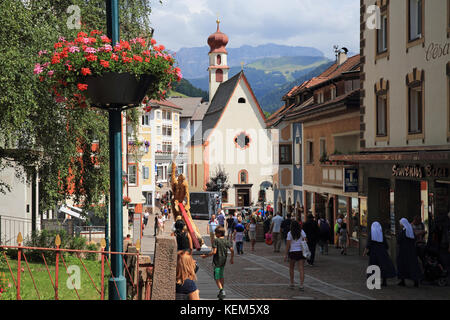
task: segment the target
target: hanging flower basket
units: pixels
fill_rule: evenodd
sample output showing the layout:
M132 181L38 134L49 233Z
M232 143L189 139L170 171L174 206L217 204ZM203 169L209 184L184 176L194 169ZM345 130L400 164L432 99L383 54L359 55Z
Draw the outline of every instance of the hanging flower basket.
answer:
M131 201L131 198L126 196L123 198L123 206L124 206L128 205Z
M50 49L40 51L35 65L34 72L42 83L48 85L57 102L84 107L89 105L100 107L116 107L135 106L139 105L146 95L149 99L165 99L167 92L175 81L180 81L182 76L179 68L174 66L175 60L165 49L164 45L156 45L156 41L152 38L149 44L143 38L136 38L129 41L122 40L113 47L109 38L100 31L94 30L89 33L79 32L76 38L69 41L62 38Z

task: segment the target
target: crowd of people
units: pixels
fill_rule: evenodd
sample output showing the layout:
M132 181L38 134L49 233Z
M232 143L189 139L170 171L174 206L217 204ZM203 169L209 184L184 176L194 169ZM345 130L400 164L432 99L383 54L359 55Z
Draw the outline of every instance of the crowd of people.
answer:
M350 239L348 228L343 216L339 216L335 223L332 227L323 213L317 217L311 214L306 215L306 221L302 223L301 218L287 214L284 219L280 212L273 216L273 212L259 210L252 212L243 210L226 216L221 208L216 215L212 215L208 222L206 232L210 235L212 251L201 258L213 257L214 273L214 279L219 290L218 299L225 299L224 280L224 270L227 259L227 252L231 253L230 263L234 264L234 254L244 255L244 241L250 242L250 250L255 253L257 223L262 223L265 235L270 235L274 253L280 253L284 242L284 259L289 265L289 288L295 288L294 277L296 265L300 276L299 290L304 290L305 268L305 263L312 266L315 264L317 246L321 255L328 255L330 243L334 243L341 255L346 256ZM429 265L433 266L445 276L448 264L436 255L430 254L432 245L426 241L427 232L419 216L410 222L405 218L399 219L400 231L397 235L397 256L395 265L389 253L389 246L381 224L377 221L372 222L369 229L367 245L362 255L369 257L368 266L376 265L381 269L381 286L387 286L387 279L398 278L398 286L406 286L406 281L411 280L417 288L422 279L426 278ZM179 266L177 266L177 293L182 293L190 299L198 299L198 290L195 285L195 274L196 264L192 257L192 241L183 221L179 219L174 225L172 234L176 236L179 253ZM445 253L448 260L449 249L447 232L447 241L440 236L439 241L444 241Z

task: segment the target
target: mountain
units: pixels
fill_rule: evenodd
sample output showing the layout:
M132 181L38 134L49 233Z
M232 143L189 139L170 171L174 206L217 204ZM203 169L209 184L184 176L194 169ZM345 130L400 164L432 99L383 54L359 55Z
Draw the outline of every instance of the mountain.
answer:
M253 47L254 46L245 45L238 48L227 48L228 54L228 66L233 67L240 67L242 61L243 62L248 65L258 60L269 58L294 57L324 57L324 54L320 50L310 47L290 46L271 44L266 44ZM207 71L209 64L208 53L210 49L207 45L206 47L182 48L176 53L176 58L178 65L181 69L184 77L190 79L202 78L207 76Z
M179 93L188 97L201 97L205 100L209 100L209 96L208 92L195 87L189 82L189 80L183 78L180 82L174 85L173 90L177 93ZM175 95L174 91L171 95L171 96Z
M323 57L292 57L270 58L265 58L258 60L244 67L245 74L263 110L271 112L281 103L281 97L291 88L285 89L293 83L297 83L304 78L306 80L319 74L330 64L330 60ZM205 91L209 92L209 78L206 77L198 79L189 79L193 86ZM229 78L241 71L241 66L237 67L231 67L229 71Z
M277 110L285 103L281 100L284 95L290 91L293 87L321 74L335 62L329 61L330 62L321 65L295 79L296 80L283 84L283 85L268 92L260 97L257 96L259 102L264 111L271 113L275 112Z

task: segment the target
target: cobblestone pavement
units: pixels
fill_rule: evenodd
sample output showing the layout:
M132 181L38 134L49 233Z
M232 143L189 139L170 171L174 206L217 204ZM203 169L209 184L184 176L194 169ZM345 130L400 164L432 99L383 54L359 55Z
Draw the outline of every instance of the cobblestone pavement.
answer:
M255 252L250 252L250 242L244 242L244 255L236 255L232 266L228 260L225 269L225 287L232 296L227 298L260 299L318 300L369 300L380 299L384 300L425 299L450 299L450 286L441 288L434 285L424 284L418 288L414 288L410 282L407 287L397 287L397 279L388 279L388 286L378 290L369 290L366 285L366 271L368 258L359 256L357 250L349 249L347 257L340 255L340 251L330 246L329 255L321 255L317 249L315 267L305 265L305 290L289 289L289 270L288 263L284 261L284 243L281 247L281 253L274 253L272 247L260 242L256 243ZM201 276L199 280L200 297L202 298L202 291L212 292L215 286L212 276L212 258L205 259L195 256L201 270ZM206 234L206 220L194 220L205 240L206 244L210 246L209 238ZM295 274L295 283L299 284L299 275L296 269ZM171 228L172 222L170 221L170 226L166 227L166 231ZM206 277L210 277L210 286ZM148 236L144 233L144 239Z

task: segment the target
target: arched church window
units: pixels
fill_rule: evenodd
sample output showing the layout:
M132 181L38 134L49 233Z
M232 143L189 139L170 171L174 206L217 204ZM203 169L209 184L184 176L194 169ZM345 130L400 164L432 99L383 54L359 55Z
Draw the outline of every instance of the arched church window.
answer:
M242 184L247 184L248 182L248 172L245 170L241 170L239 173L239 183Z
M217 65L221 65L221 55L217 55Z
M223 82L223 70L219 69L217 70L216 71L216 82L221 82L219 83Z
M242 97L238 99L238 103L242 103L242 104L246 103L246 99Z

